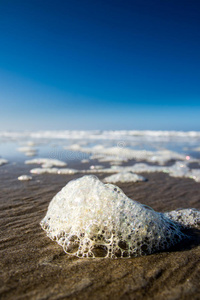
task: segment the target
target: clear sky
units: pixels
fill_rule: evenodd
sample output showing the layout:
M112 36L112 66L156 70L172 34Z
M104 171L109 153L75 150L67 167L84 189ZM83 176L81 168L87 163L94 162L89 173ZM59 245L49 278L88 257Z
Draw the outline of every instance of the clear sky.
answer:
M9 129L13 130L64 129L144 129L167 130L200 130L200 0L194 0L64 0L0 0L0 130Z

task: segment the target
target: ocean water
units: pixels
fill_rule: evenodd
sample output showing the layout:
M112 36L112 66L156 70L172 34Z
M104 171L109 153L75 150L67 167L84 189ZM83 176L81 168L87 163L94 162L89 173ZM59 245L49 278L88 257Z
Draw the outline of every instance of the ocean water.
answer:
M200 181L200 132L160 131L67 131L48 131L26 132L16 132L4 131L0 132L0 164L11 163L30 164L30 173L35 174L53 173L54 174L72 174L80 171L83 173L96 173L147 172L168 172L171 176L188 177ZM46 160L41 161L41 157Z
M191 156L194 158L200 158L200 132L160 131L49 131L27 132L16 132L2 131L0 134L0 156L9 159L16 159L21 160L25 159L27 151L20 152L18 149L24 147L37 150L34 157L47 157L67 160L69 161L73 159L77 160L86 158L87 155L81 155L82 151L74 151L72 146L69 152L71 145L78 145L82 147L93 148L99 144L105 148L114 147L121 149L125 148L129 149L153 151L153 152L166 149L172 151L182 154ZM66 147L70 147L67 151Z

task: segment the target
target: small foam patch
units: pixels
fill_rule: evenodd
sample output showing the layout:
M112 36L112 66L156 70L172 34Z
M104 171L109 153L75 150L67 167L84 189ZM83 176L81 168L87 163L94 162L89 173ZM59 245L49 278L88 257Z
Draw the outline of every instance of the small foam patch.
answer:
M137 182L146 181L146 178L140 175L134 174L136 173L128 172L123 172L109 176L105 177L103 181L107 183L115 183L120 182L124 183L129 182Z
M22 147L18 148L18 151L23 153L27 156L35 156L37 153L37 149L33 148L35 147L29 146L24 146L26 147Z
M18 177L18 180L23 181L28 181L32 180L32 177L27 175L22 175Z
M26 159L25 164L41 164L42 166L42 168L51 168L55 166L56 167L63 167L67 165L65 162L55 159L43 158L35 158L37 159L27 160Z
M5 159L0 158L0 166L8 163L9 162Z
M42 167L44 168L35 168L30 170L31 173L34 174L40 175L41 174L52 174L69 175L78 173L78 171L74 169L68 168L46 168Z
M49 205L47 213L41 223L42 228L46 231L48 236L62 246L66 253L80 257L109 257L113 258L120 257L129 257L150 254L156 251L166 249L180 241L184 236L179 225L176 224L163 214L156 212L152 209L128 198L121 189L114 185L102 183L97 177L90 175L69 182L52 200Z
M200 228L200 211L196 209L192 208L188 208L190 209L179 209L171 211L172 212L165 213L166 216L175 222L177 222L183 226L187 227L191 227Z

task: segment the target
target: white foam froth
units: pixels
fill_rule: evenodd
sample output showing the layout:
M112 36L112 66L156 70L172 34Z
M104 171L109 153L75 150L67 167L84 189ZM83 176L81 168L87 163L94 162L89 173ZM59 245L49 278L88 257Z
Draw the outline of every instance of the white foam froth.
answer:
M82 158L81 163L89 163L89 159L83 159Z
M67 175L74 174L78 173L78 171L74 169L66 168L58 169L60 168L48 168L42 167L44 168L35 168L30 170L31 173L34 174L40 175L41 174L56 174Z
M32 180L32 177L27 175L22 175L18 177L18 180L23 181L28 181Z
M103 184L97 177L90 175L69 182L52 200L49 205L47 213L41 223L42 228L46 231L48 236L62 246L66 253L80 257L109 257L113 258L120 257L128 257L149 254L157 251L166 249L180 241L184 236L180 229L180 226L174 223L163 214L155 212L153 209L130 199L117 186L110 184Z
M102 161L107 161L108 157L112 157L112 160L123 161L125 161L133 159L137 161L142 161L144 160L148 162L155 163L162 165L171 160L186 160L185 155L172 151L166 149L157 151L137 150L124 147L105 147L102 145L96 145L92 147L81 147L80 145L75 147L72 145L73 146L66 147L64 148L75 151L79 151L90 154L94 154L91 157L94 159L99 159Z
M200 140L200 132L190 131L192 132L174 131L130 131L126 130L112 131L74 131L66 130L64 131L49 131L27 132L0 132L0 148L3 156L15 157L15 153L12 153L12 142L16 143L15 150L18 144L22 146L18 150L28 156L34 156L38 150L45 157L58 158L56 159L45 158L25 161L28 164L41 164L38 169L31 172L41 173L68 174L70 170L66 169L61 172L59 168L66 167L66 162L58 160L62 158L68 162L75 159L84 163L88 162L96 166L106 163L106 166L110 165L112 167L93 167L89 169L88 164L81 172L85 174L107 173L108 174L126 172L140 173L143 172L167 172L170 176L190 178L200 183L200 169L192 169L200 164L199 154L194 151L198 151ZM134 166L126 167L128 160L130 165L134 159L138 163ZM141 162L153 163L157 166L149 166L146 164L137 164ZM176 161L173 166L164 166L169 162ZM194 167L188 163L197 163ZM70 151L63 150L63 146L65 148ZM40 168L46 169L43 172ZM7 141L11 143L6 144ZM7 150L11 152L8 154Z
M193 179L197 182L200 182L200 169L192 169L190 172L191 176L189 176L189 178Z
M194 169L192 170L187 166L188 162L177 161L174 165L170 166L150 166L146 164L137 164L133 165L130 169L131 171L140 173L143 172L162 172L167 173L171 176L174 177L178 177L183 178L181 177L190 178L196 181L196 182L200 182L200 170L198 169ZM129 169L129 168L130 167L126 168Z
M55 159L43 158L38 158L34 159L25 161L25 164L41 164L42 166L42 168L50 168L55 166L56 167L63 167L67 165L65 162Z
M66 175L70 174L74 174L78 173L78 170L69 168L63 168L58 170L58 174L66 174Z
M8 160L0 158L0 166L8 163Z
M93 170L99 170L103 169L103 166L101 165L94 165L90 166L90 169Z
M116 163L120 163L118 164L125 162L129 161L128 160L127 158L116 156L112 156L97 154L98 155L94 155L96 154L92 155L91 154L90 159L96 159L100 162L105 162Z
M142 130L144 131L136 130L132 130L104 131L95 130L87 131L83 131L65 130L63 131L45 131L27 132L29 131L22 132L0 131L0 137L10 139L51 139L71 139L75 140L84 139L90 139L101 140L99 139L112 140L114 138L118 140L128 140L134 138L138 138L136 137L152 140L157 140L164 141L180 139L195 139L200 138L200 132L196 131L160 131Z
M106 177L103 181L107 183L115 183L120 182L124 183L129 182L137 182L146 181L146 178L144 177L131 172L124 172L116 174Z
M178 177L182 178L183 177L192 179L196 181L196 182L200 182L200 169L190 169L188 166L188 162L181 161L177 161L171 166L154 166L143 163L137 163L132 166L114 166L114 165L109 168L102 169L100 170L96 169L90 170L85 170L81 172L84 173L121 173L125 172L140 173L145 173L162 172L167 173L171 176L174 177Z
M166 216L175 222L177 222L181 224L182 226L191 227L195 227L199 229L200 227L200 211L197 210L193 208L189 209L180 209L165 213Z
M21 147L17 149L18 151L23 153L27 156L35 156L37 153L37 149L36 149L31 146L27 146L25 147Z
M56 168L33 168L35 169L31 169L30 172L30 173L39 175L42 174L47 174L45 173L54 174L58 174L58 170L60 169Z

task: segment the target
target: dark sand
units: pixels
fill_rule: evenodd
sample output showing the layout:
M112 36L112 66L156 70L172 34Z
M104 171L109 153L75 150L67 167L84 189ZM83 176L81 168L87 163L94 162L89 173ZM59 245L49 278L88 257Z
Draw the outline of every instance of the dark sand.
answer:
M67 255L57 243L50 240L41 228L39 223L45 214L49 203L53 196L70 180L82 176L45 175L35 176L31 182L19 182L16 177L27 172L31 168L10 165L0 167L0 299L103 299L191 299L200 299L200 238L197 231L191 231L193 238L168 251L147 256L128 259L81 259ZM149 180L148 182L119 185L128 196L152 207L156 210L162 212L178 208L187 208L192 207L200 209L200 184L188 179L172 178L165 174L144 174ZM101 174L100 178L105 177Z

